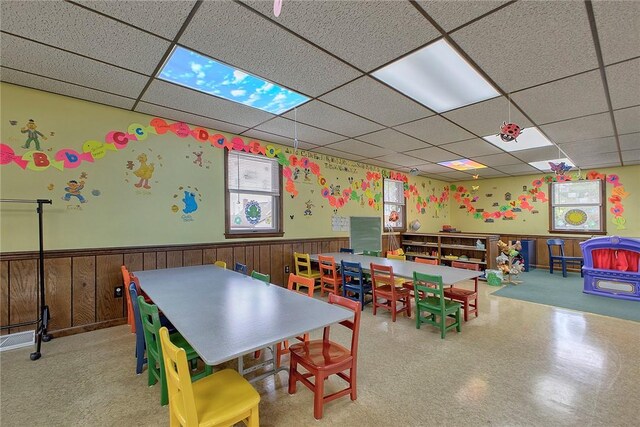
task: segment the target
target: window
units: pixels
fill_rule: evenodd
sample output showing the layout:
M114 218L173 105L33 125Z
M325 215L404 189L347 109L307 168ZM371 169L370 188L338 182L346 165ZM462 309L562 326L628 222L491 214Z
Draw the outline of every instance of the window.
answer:
M404 182L390 179L384 179L383 185L384 189L384 206L383 208L385 229L401 230L405 230L406 218L404 187Z
M262 236L267 237L282 236L282 201L281 197L282 181L282 174L277 160L268 157L237 152L226 152L225 171L226 195L226 203L225 236L229 238Z
M554 182L550 184L549 214L550 218L550 232L602 234L606 234L606 216L604 200L604 183L600 180Z

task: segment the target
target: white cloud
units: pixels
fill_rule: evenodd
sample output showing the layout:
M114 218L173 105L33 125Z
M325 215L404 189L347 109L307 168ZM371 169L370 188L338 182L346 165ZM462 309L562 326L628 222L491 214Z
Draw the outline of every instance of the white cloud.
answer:
M191 62L190 65L191 70L195 73L199 73L201 71L202 67L202 65L197 63Z
M234 70L233 72L234 80L233 78L233 83L238 83L245 79L248 75L245 73L238 70Z
M243 102L245 104L251 106L257 101L260 99L260 95L256 93L252 93L247 100Z
M204 84L207 81L203 80L197 80L196 83L196 85L200 86Z
M243 96L246 94L246 90L239 89L235 89L230 91L230 94L235 97Z
M272 83L266 82L263 86L258 89L257 90L258 93L263 93L268 91L274 87L274 86Z
M278 102L283 100L286 99L286 95L280 93L273 98L273 102Z

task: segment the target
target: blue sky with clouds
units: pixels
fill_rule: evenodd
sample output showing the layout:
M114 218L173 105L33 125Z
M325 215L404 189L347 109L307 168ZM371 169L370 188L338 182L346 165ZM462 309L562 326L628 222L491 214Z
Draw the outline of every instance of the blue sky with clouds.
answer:
M280 114L293 108L307 101L307 97L233 68L181 47L177 46L159 74L159 78L206 93L266 111L275 114Z

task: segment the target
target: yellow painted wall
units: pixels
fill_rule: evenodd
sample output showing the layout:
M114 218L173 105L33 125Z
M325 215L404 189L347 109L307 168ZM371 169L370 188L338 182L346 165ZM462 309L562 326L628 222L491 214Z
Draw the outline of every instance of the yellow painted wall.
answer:
M549 225L548 208L548 203L539 201L530 203L538 213L532 213L523 208L513 220L505 220L497 219L492 223L487 223L480 219L474 219L473 214L467 213L467 209L460 208L460 204L452 200L451 205L451 220L456 228L465 232L476 232L502 234L548 234ZM472 203L474 207L491 211L498 210L500 206L507 205L511 202L504 200L507 192L511 193L511 201L517 201L519 195L524 194L523 185L530 189L534 180L542 178L547 174L541 173L537 175L467 181L455 184L469 189L470 197L478 197L477 201ZM638 182L640 182L640 166L629 166L627 167L593 169L599 173L608 175L615 174L619 176L619 181L623 186L628 196L622 199L624 210L623 216L626 221L624 229L620 229L611 221L614 217L610 210L612 204L607 201L607 222L606 227L608 235L632 236L636 237L640 236L640 194L638 194ZM614 186L606 183L607 198L611 196ZM544 184L540 188L548 195L548 185ZM580 171L584 178L591 170ZM473 192L473 186L479 186L477 190ZM574 176L574 171L569 173ZM498 206L493 205L498 202Z
M112 131L127 131L130 124L137 123L147 126L153 117L146 115L3 83L0 87L2 162L0 166L0 193L2 198L53 199L53 205L45 205L45 250L224 242L224 184L223 151L208 144L202 145L191 137L181 138L170 132L163 135L150 133L145 140L129 142L125 148L106 152L104 157L80 164L78 168L31 170L33 162L23 170L10 158L10 149L20 158L30 158L29 150L22 148L28 136L20 131L33 118L39 131L48 138L39 137L42 151L51 159L62 149L71 149L83 154L83 146L88 140L97 146L105 141L105 135ZM331 220L335 210L321 195L322 188L314 175L307 183L302 173L296 181L298 196L294 198L284 192L284 239L335 236L345 236L349 233L332 231ZM5 252L37 250L37 218L34 205L2 204L0 208L0 251ZM363 179L368 171L382 172L380 168L299 150L298 156L307 156L318 164L328 184L340 185L343 189ZM408 222L418 218L422 224L421 232L434 232L444 223L449 222L448 204L436 211L435 204L429 203L424 214L418 213L416 206L417 195L408 200ZM446 183L421 177L410 177L409 183L417 186L421 199L433 194L440 195ZM137 157L144 153L155 168L147 190L133 186L139 179L133 174L141 166ZM381 216L381 211L351 200L336 212L340 216ZM191 214L191 221L185 221L181 212L172 211L172 205L183 207L181 201L184 189L198 194L198 210ZM63 201L69 180L86 181L81 193L87 202L81 203L74 197ZM197 151L203 151L202 167L194 163ZM313 204L312 215L304 215L307 200ZM290 156L293 149L272 144ZM229 139L234 136L222 133Z

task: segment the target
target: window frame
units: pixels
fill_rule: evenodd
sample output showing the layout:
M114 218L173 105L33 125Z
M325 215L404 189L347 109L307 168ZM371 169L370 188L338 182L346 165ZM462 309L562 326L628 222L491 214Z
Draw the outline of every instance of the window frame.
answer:
M554 192L555 188L555 184L571 184L583 181L550 182L548 194L549 194L548 202L549 220L549 225L548 229L549 233L576 234L601 235L607 235L606 228L607 219L606 208L606 190L604 180L591 180L588 182L598 181L600 201L599 204L592 203L586 204L577 203L568 204L556 203L554 202L555 196ZM600 228L597 230L593 229L589 230L569 230L556 228L554 222L554 208L560 206L574 206L578 207L597 206L600 217Z
M224 182L225 204L225 232L224 234L226 239L245 238L259 238L280 237L284 236L283 223L283 184L282 165L278 162L276 158L271 158L257 154L234 152L234 155L241 155L262 157L273 161L277 164L278 184L278 188L279 194L277 198L278 200L275 205L278 211L273 218L277 220L277 226L269 230L249 230L235 231L231 230L230 213L230 193L228 178L229 169L228 164L230 151L225 150L224 157Z
M404 181L399 180L390 178L383 178L382 198L383 202L382 208L383 224L384 231L403 232L407 230L407 201L404 195ZM385 189L387 180L401 183L403 190L403 204L392 202L387 202L385 198ZM388 204L398 206L402 206L402 221L403 225L400 227L386 227L387 220L385 212L385 206Z

